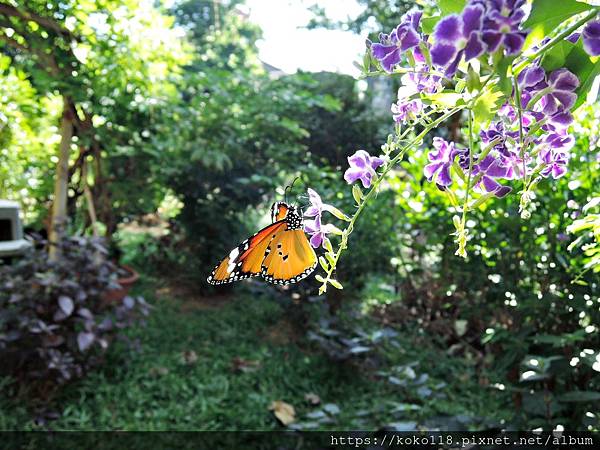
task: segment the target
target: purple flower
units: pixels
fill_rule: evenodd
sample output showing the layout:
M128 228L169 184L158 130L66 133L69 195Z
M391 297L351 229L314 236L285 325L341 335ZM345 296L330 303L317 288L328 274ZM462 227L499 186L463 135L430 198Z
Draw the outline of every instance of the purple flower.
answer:
M533 90L540 90L547 85L545 83L546 78L546 74L544 69L537 65L532 65L525 68L518 76L518 82L520 87L523 92L527 92Z
M484 144L489 144L494 141L498 142L494 145L494 149L501 151L506 149L507 140L514 142L519 136L519 132L507 130L503 122L501 120L496 122L492 122L487 130L481 130L480 135L481 139Z
M566 128L573 122L573 118L569 111L576 102L577 96L575 92L579 85L578 77L565 68L554 71L548 78L543 68L534 65L525 69L519 74L518 79L522 94L521 103L524 110L523 125L527 127L533 122L548 118L548 124L544 125L544 130L549 131ZM530 111L525 109L534 97L538 97L542 95ZM509 117L512 121L516 120L516 112L513 108Z
M415 98L417 94L424 93L430 94L435 93L442 88L440 76L433 75L429 73L429 67L425 64L419 63L415 66L414 71L406 74L401 77L402 86L398 90L398 102L391 106L391 110L393 114L394 121L398 123L407 122L413 120L423 111L424 107L423 103L419 98Z
M543 141L547 146L555 150L563 152L569 152L573 148L575 144L575 140L572 135L566 134L553 133L546 135Z
M595 20L597 21L592 21L587 24L583 31L583 45L585 50L589 55L594 56L600 56L600 20Z
M398 89L398 99L406 98L416 93L423 93L432 94L437 92L442 89L441 77L439 76L430 74L428 64L420 63L415 66L414 71L406 74L401 77L402 86Z
M521 158L519 147L512 149L505 148L499 154L502 164L506 169L506 174L502 177L507 180L520 179L531 172L529 165L531 158L527 152Z
M577 32L575 32L566 38L564 39L574 44L576 44L579 39L581 35L581 33Z
M552 176L552 178L557 179L563 176L567 170L568 158L569 160L568 154L562 151L551 148L545 148L538 154L538 162L544 166L540 173L542 176L547 177Z
M510 55L518 54L522 49L527 33L520 30L521 24L525 16L523 8L526 0L471 0L460 15L451 15L444 18L437 24L434 33L434 44L431 50L432 62L437 66L445 68L447 75L453 76L463 55L466 61L476 58L487 52L491 54L503 49Z
M480 5L466 6L461 15L452 14L442 19L436 26L434 32L434 36L435 42L431 49L431 55L433 64L437 66L446 68L446 72L450 77L454 74L463 55L467 61L483 54L485 50L485 44L482 39L481 34L481 30L483 25L484 7Z
M393 116L394 121L398 123L403 123L408 122L413 120L422 112L423 108L423 103L418 99L406 101L407 100L400 100L396 103L392 104L391 109Z
M482 177L475 187L481 190L493 193L496 197L501 198L510 193L512 189L497 182L495 178L506 178L509 173L509 169L498 159L489 154L484 159L473 167L473 173Z
M567 69L563 68L552 72L548 79L548 93L542 97L540 104L542 108L542 112L548 115L554 115L560 112L571 109L577 100L576 90L579 86L579 78Z
M389 35L381 33L379 37L380 43L376 43L371 46L371 50L373 55L381 64L385 71L391 72L393 67L400 62L402 53L410 49L418 46L421 40L418 30L422 13L420 12L406 13L402 18L400 23Z
M325 209L327 205L323 203L320 196L317 192L310 188L307 189L309 197L310 205L304 213L304 216L309 217L320 217Z
M455 144L452 142L448 142L441 138L435 137L433 141L433 145L435 149L428 154L428 158L431 162L424 167L424 174L429 182L434 181L440 186L446 187L452 184L451 172L450 170L456 156L463 152L465 152L455 148Z
M327 234L331 233L332 229L332 225L328 224L322 225L321 220L321 216L317 215L314 220L304 220L304 231L311 236L310 243L313 248L318 248L324 243L327 238Z
M345 171L344 178L349 185L360 179L364 188L370 187L376 169L385 163L382 158L372 156L364 150L359 150L349 157L348 160L350 167Z
M525 0L487 0L488 9L483 26L482 38L486 45L488 53L494 53L502 46L508 55L513 55L519 53L523 46L527 33L519 30L521 23L525 16L525 11L521 8L525 5Z

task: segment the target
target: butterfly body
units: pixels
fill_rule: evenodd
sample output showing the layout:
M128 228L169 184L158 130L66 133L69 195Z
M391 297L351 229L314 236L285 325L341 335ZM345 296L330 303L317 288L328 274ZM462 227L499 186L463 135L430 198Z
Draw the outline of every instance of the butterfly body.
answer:
M271 209L272 224L264 228L253 236L247 239L231 251L213 271L207 280L211 284L218 285L233 282L252 277L260 276L267 282L284 285L297 282L307 277L313 271L317 264L317 258L304 232L302 217L295 206L282 202L276 202Z

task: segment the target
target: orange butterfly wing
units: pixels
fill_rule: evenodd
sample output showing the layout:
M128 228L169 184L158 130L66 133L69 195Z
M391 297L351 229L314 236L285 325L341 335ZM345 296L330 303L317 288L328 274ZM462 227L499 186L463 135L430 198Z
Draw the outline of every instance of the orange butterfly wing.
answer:
M290 208L288 204L284 202L276 202L272 205L271 212L272 222L283 220L287 217L287 215L290 210Z
M267 281L276 284L288 284L297 282L307 277L313 271L317 264L317 257L307 238L305 233L302 228L294 229L287 229L277 233L269 243L266 251L267 253L262 264L262 276Z
M279 233L286 228L286 223L283 219L264 228L254 235L243 242L231 251L212 272L207 280L209 284L217 285L236 281L252 277L261 275L262 264L270 241Z
M211 284L218 285L261 275L268 282L276 284L288 284L297 282L305 278L313 271L317 264L317 257L302 227L302 218L297 212L296 208L283 202L277 202L272 206L271 213L274 222L251 237L232 250L229 254L213 271L207 280Z

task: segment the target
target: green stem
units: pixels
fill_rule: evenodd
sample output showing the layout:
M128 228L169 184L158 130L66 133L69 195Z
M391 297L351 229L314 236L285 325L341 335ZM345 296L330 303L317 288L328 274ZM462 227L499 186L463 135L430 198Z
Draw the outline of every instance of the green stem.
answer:
M478 164L485 159L492 149L502 141L502 137L497 137L489 143L487 147L482 151L478 158L476 162L476 164Z
M474 153L473 142L473 119L472 112L470 109L468 112L469 154L469 167L468 172L466 189L464 206L463 207L462 221L463 229L466 223L466 218L468 207L467 207L469 199L470 194L472 177L474 162L473 151Z
M515 92L515 104L517 108L519 124L519 136L521 149L520 150L520 157L522 161L523 178L524 186L524 192L526 189L526 168L525 155L526 147L524 137L523 119L522 102L519 84L518 81L517 76L513 77L513 81Z
M513 73L515 77L523 70L534 60L538 57L570 35L580 27L595 17L600 10L600 7L595 7L579 20L562 32L560 33L525 59L525 60L521 62L514 68Z
M342 237L342 242L333 258L332 264L323 283L324 287L330 279L336 267L341 255L347 246L347 238L352 233L354 225L356 221L371 198L378 189L379 185L388 173L404 156L407 151L419 143L430 131L465 107L461 106L453 109L449 111L439 118L430 124L418 135L410 142L401 149L398 153L389 163L377 179L373 183L371 187L362 200L355 213L352 217Z

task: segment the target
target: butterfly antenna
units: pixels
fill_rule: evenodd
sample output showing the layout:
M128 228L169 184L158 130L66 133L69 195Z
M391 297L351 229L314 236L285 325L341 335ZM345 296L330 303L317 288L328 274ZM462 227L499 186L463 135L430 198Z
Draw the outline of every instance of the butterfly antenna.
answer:
M287 199L287 193L289 190L290 192L293 187L296 181L302 177L298 176L297 176L290 185L288 185L285 189L284 194L284 198L286 203L288 202Z

